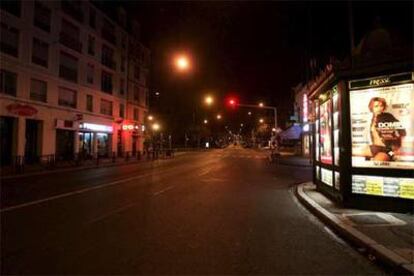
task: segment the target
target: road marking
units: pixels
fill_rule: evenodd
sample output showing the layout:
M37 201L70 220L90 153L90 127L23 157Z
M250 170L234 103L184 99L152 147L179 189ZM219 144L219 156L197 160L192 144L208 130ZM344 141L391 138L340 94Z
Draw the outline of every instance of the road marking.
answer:
M74 195L85 193L91 191L100 189L116 185L122 183L137 179L144 178L149 176L153 174L152 173L148 173L150 174L141 175L115 181L109 183L83 189L70 192L50 197L21 204L9 207L2 209L0 209L0 213L6 212L30 206L44 203L50 201L67 197Z
M160 191L156 192L151 195L156 196L165 192L174 188L176 186L170 186Z
M137 202L133 202L135 203L132 203L114 210L110 211L112 212L105 213L105 214L98 217L94 219L89 221L88 224L95 223L104 219L108 217L117 213L119 213L123 211L132 207L137 204Z

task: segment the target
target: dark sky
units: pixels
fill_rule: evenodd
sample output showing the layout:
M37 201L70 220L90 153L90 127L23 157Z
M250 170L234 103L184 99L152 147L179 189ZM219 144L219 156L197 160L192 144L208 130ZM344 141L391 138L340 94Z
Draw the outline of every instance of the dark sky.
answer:
M231 93L239 95L241 102L255 103L263 99L268 105L277 105L282 121L286 120L292 111L292 87L309 77L307 66L311 57L316 57L322 66L330 55L343 59L349 53L348 2L186 2L141 2L125 2L128 9L134 13L141 24L143 42L152 52L151 92L158 91L162 94L164 110L170 105L169 112L174 114L174 106L181 105L183 101L188 101L188 107L195 103L208 88L221 96ZM408 41L412 41L413 9L412 2L364 2L352 3L356 44L370 28L375 16L380 16L384 26L393 29ZM194 59L194 67L191 74L184 76L172 71L170 66L172 55L181 50L189 52Z

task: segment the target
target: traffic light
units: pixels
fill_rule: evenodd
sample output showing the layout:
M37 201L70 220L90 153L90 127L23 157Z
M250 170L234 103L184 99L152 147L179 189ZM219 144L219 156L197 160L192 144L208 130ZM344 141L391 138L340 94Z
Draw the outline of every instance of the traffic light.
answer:
M226 99L226 103L229 107L234 108L238 105L238 99L235 97L229 97Z

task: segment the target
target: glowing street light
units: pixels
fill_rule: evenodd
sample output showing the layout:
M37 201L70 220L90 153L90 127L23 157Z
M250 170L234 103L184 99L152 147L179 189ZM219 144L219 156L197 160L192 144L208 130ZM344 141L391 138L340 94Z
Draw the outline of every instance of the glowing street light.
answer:
M205 103L209 106L213 104L214 100L215 99L211 96L206 96L204 100Z
M207 124L208 122L208 120L206 118L204 121L204 124Z
M264 119L260 118L262 119L259 119L260 124L261 123L264 123Z
M259 104L259 107L263 107L264 105L263 101L262 103L261 101Z
M187 71L189 69L190 65L190 64L189 60L187 56L181 55L182 56L178 56L175 61L175 64L178 70L183 71Z
M219 121L222 117L219 113L216 117Z
M249 110L248 115L251 116L252 114L251 110L250 112Z
M242 122L240 125L242 128L244 126Z
M148 118L149 121L152 121L153 120L153 116L151 115L149 115Z
M158 123L154 123L152 126L152 128L155 132L156 131L160 130L160 125Z

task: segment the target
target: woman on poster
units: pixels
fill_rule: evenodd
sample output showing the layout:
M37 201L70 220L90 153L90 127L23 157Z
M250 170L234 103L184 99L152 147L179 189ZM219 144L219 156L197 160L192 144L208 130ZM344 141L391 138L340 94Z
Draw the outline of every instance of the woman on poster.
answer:
M377 161L393 161L395 155L401 147L401 140L406 134L406 132L399 120L395 118L393 114L386 112L387 104L385 99L380 97L373 97L370 101L368 106L371 113L373 114L370 127L371 143L370 148L372 156L372 160Z

